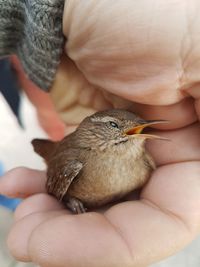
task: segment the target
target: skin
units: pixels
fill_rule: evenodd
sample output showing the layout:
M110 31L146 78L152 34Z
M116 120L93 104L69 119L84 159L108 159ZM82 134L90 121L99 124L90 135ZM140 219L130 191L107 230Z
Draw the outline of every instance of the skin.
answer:
M130 108L145 119L168 119L172 123L162 126L162 132L157 128L154 133L171 139L171 142L149 142L148 146L158 166L147 185L143 188L139 201L132 201L115 205L100 213L96 212L75 216L70 214L54 199L46 194L44 186L46 178L44 172L22 168L10 171L0 181L0 192L9 196L23 196L25 199L15 212L15 223L8 237L8 245L11 252L18 260L35 262L43 267L77 266L107 266L111 267L124 266L147 266L153 262L157 262L179 251L193 240L200 233L200 129L199 125L200 109L199 71L200 67L199 21L200 5L197 0L161 1L117 1L105 0L100 2L94 1L87 2L72 0L66 2L63 21L64 33L68 38L65 48L65 53L58 71L51 95L57 110L62 113L63 106L68 114L64 121L70 126L67 131L78 122L73 120L78 109L87 113L107 107ZM56 114L47 104L41 104L39 98L33 92L32 101L40 111L40 120L49 119L49 114ZM62 96L65 91L65 103L61 102ZM69 89L74 85L73 94ZM70 84L63 89L62 84ZM60 121L55 119L55 126ZM49 112L42 113L43 109Z

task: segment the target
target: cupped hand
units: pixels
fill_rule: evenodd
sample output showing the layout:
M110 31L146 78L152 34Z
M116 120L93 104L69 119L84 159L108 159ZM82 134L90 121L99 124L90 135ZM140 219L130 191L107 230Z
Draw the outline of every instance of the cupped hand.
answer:
M199 59L200 51L198 25L200 7L197 1L176 1L169 1L163 4L159 1L104 1L96 2L66 1L64 16L64 33L67 38L65 50L68 56L63 57L51 94L57 108L68 125L75 125L82 119L77 114L84 116L96 110L112 107L126 108L136 112L146 119L166 119L172 121L167 125L163 125L162 130L155 128L155 133L169 138L171 142L161 141L152 141L148 143L148 148L155 159L158 167L142 191L138 201L130 201L115 205L102 213L90 212L80 215L72 215L59 204L56 200L45 193L45 174L34 170L18 169L6 174L0 181L0 193L11 196L22 196L26 198L15 212L16 221L9 235L8 244L13 255L18 259L24 261L32 261L42 266L55 267L66 266L114 266L147 266L164 258L180 250L200 233L200 129L198 121L200 114L200 94L198 88L200 79L198 71L200 63Z
M13 256L20 261L32 261L40 266L56 267L67 266L71 267L88 266L132 266L147 266L164 258L180 250L195 238L200 231L200 181L199 177L200 171L200 142L199 138L200 126L196 123L185 128L171 131L154 131L161 135L170 138L171 142L163 141L153 141L149 145L149 149L154 157L158 166L157 170L153 173L149 181L142 191L139 200L133 202L132 200L114 205L101 213L95 211L79 215L71 215L57 200L45 193L45 185L46 177L44 172L22 168L15 169L7 173L0 181L0 192L8 196L26 198L15 211L15 221L8 238L8 246Z

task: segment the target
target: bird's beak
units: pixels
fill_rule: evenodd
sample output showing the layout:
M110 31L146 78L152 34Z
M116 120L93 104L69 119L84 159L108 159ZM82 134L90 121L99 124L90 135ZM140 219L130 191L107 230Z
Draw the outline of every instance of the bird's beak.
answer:
M132 135L137 136L135 135L147 138L165 139L165 138L157 136L157 135L146 134L142 134L143 129L146 129L144 128L149 127L156 124L164 123L168 123L168 121L164 120L151 120L147 121L143 121L145 122L141 124L133 127L129 129L124 132L125 135Z

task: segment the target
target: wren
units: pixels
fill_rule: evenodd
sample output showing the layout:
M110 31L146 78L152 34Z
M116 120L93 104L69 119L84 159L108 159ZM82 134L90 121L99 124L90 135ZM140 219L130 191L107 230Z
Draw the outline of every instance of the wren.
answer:
M55 142L43 139L34 139L32 142L34 149L39 155L43 157L47 165L47 180L46 187L48 193L55 196L58 200L63 202L73 213L82 213L91 208L96 208L108 203L121 199L132 191L143 186L147 181L151 173L155 168L155 164L152 158L146 150L145 145L146 138L159 138L158 136L142 133L143 129L151 125L164 122L160 120L155 120L147 121L134 114L126 110L112 109L98 112L84 119L76 130L61 141Z

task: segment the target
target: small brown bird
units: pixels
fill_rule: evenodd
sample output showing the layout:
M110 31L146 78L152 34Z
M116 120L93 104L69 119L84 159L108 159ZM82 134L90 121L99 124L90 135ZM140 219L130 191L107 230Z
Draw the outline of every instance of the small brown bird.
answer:
M145 149L145 140L148 138L160 138L149 134L143 134L142 131L145 127L164 122L159 120L149 121L144 120L129 111L114 109L105 111L98 112L84 119L76 130L59 142L41 139L34 139L32 143L35 151L46 160L47 168L47 183L46 185L48 193L54 195L58 200L62 201L75 213L80 213L84 212L89 208L95 208L116 200L120 199L135 189L144 185L147 181L150 175L151 171L155 169L154 161Z

